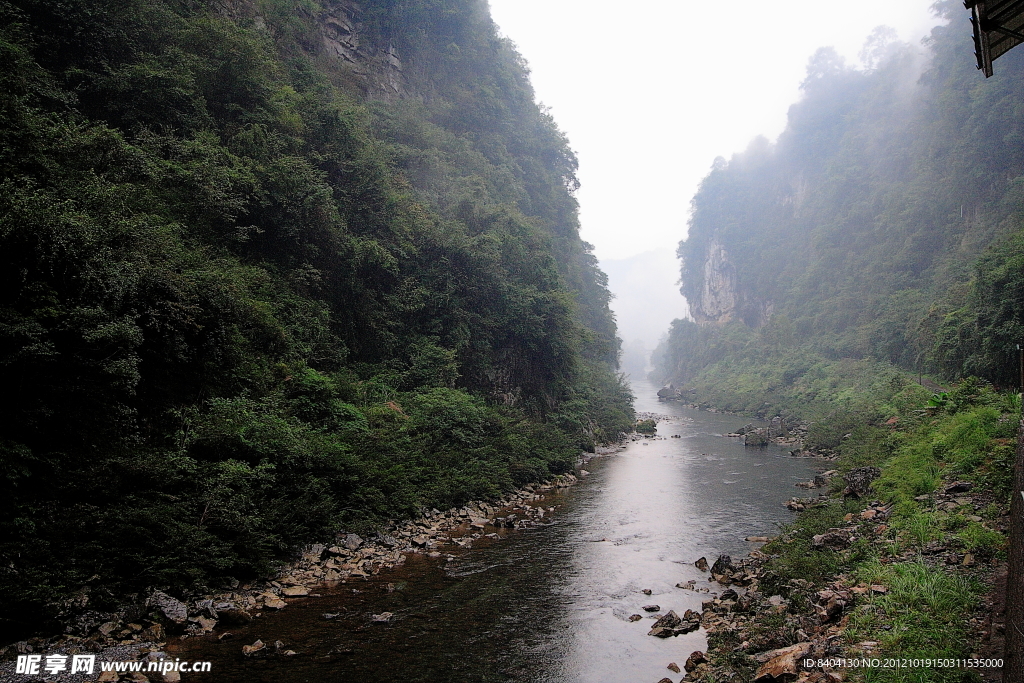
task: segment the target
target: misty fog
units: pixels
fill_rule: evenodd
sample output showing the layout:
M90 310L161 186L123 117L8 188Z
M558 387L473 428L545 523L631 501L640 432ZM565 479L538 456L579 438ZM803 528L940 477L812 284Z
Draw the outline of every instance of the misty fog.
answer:
M601 260L600 267L609 277L609 288L614 297L610 305L616 317L619 336L622 340L621 370L635 378L642 377L649 366L650 354L665 335L672 320L689 317L686 301L678 290L679 268L675 253L668 249L656 249L622 259Z

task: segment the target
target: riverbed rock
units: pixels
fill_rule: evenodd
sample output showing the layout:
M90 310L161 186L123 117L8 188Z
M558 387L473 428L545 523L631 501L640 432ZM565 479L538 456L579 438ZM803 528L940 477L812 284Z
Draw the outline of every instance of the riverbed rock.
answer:
M735 570L731 557L729 555L721 554L716 560L711 569L711 575L722 575Z
M831 594L820 603L814 606L816 612L822 624L826 624L840 616L847 605L847 601L841 595Z
M694 631L698 629L700 625L698 614L696 619L685 619L681 617L671 609L669 612L659 618L655 623L648 635L664 638L676 636ZM696 615L690 610L686 611L687 616Z
M264 599L264 604L266 608L279 610L285 608L287 603L276 595L269 594Z
M665 668L667 668L675 673L680 673L681 671L680 667L674 662L672 662Z
M813 481L816 487L823 487L827 486L830 482L832 477L836 474L836 470L832 470L821 473L815 475Z
M167 619L181 625L186 622L188 618L188 611L187 607L184 603L161 591L154 591L150 597L148 602L149 606L155 607L161 611Z
M282 590L282 595L289 597L300 597L309 595L309 590L305 586L297 585L287 587Z
M203 599L195 602L196 608L198 612L213 619L218 619L219 617L217 606L214 604L214 600L210 599Z
M216 626L218 621L204 616L199 616L195 622L201 631L206 632L212 631Z
M689 633L698 630L700 627L700 620L693 620L689 621L684 619L679 626L674 629L674 635L680 635Z
M661 399L672 399L680 397L680 392L671 384L663 387L657 392L657 396Z
M659 605L653 604L642 606L642 609L648 612L657 612L661 609Z
M763 448L767 447L769 440L767 435L763 429L756 429L750 432L745 433L743 437L744 441L744 446L750 448Z
M662 616L655 622L654 627L668 628L670 629L679 625L683 621L674 610L670 610L666 614Z
M764 653L758 657L759 661L763 657L765 662L757 671L753 680L768 683L772 681L780 681L790 677L795 677L798 672L798 660L808 653L812 647L812 642L802 642L791 646Z
M342 540L341 545L345 548L351 551L357 550L363 543L363 539L355 533L351 534L347 534Z
M244 656L251 656L257 653L266 649L266 644L262 641L258 639L252 644L243 646L242 651Z
M166 634L163 628L160 624L152 624L141 632L140 636L143 641L150 642L163 642L166 638Z
M394 617L393 613L389 612L384 612L379 614L375 614L371 616L371 622L376 623L389 623Z
M695 567L701 571L708 571L708 563L705 557L700 557L695 563Z
M844 480L847 485L844 491L844 495L859 498L864 496L870 491L871 483L882 475L879 467L869 466L855 468L844 476Z
M707 662L706 654L702 651L693 651L684 664L684 670L688 673L692 672L699 665Z

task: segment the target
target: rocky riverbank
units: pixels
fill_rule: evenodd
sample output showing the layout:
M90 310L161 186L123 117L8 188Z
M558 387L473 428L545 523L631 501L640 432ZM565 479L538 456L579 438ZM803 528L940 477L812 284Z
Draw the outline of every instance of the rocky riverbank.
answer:
M529 485L498 500L473 502L459 508L426 511L417 519L395 523L371 537L364 538L355 533L339 532L330 543L316 543L304 549L298 558L265 580L235 584L222 591L173 596L157 589L119 612L109 614L81 609L76 624L63 635L30 638L0 649L0 682L25 680L24 676L14 672L14 660L19 654L70 655L85 653L95 654L98 661L141 661L164 658L168 639L182 639L216 632L221 639L232 638L232 628L246 625L269 611L286 609L290 602L353 581L358 581L404 563L411 553L437 558L455 559L450 551L470 547L481 538L498 539L500 529L522 529L544 524L555 507L543 505L545 496L556 490L568 488L588 474L585 465L590 458L617 453L622 446L610 444L583 454L576 472L558 476L547 482ZM108 672L99 678L65 671L46 676L47 681L80 683L84 681L178 681L181 675L172 671L165 674L123 673ZM237 644L246 655L261 656L271 653L285 657L295 653L276 645L258 642ZM376 616L387 621L387 614Z
M762 426L748 423L725 436L743 439L744 445L753 448L762 448L772 443L789 449L792 455L802 457L817 457L827 459L836 459L838 454L829 449L812 449L804 446L810 426L807 422L788 422L780 416L775 416ZM731 414L726 411L722 411L707 403L695 403L688 401L689 393L670 384L657 392L660 401L679 403L693 409L719 414Z
M901 548L889 528L892 507L870 498L870 483L879 476L877 468L867 467L852 469L843 479L845 486L840 495L861 509L844 514L840 523L810 536L810 563L867 554L873 549L880 555L878 578L870 581L870 571L842 572L809 580L786 570L778 558L808 529L796 525L781 536L769 540L767 546L738 561L722 555L710 570L710 580L725 589L703 603L699 621L708 633L708 652L694 652L686 663L684 680L704 682L731 680L758 682L833 683L849 678L851 669L820 663L824 660L885 657L882 639L900 626L872 619L906 598L898 592L918 589L899 579L906 568L931 567L952 576L993 585L1003 574L998 561L983 565L954 538L930 542L921 550ZM1000 591L994 590L969 619L974 641L972 659L1002 658L1003 617L993 601ZM919 496L919 501L937 510L965 514L980 522L979 512L993 504L991 493L974 489L970 482L950 481L933 494ZM837 503L825 497L808 504L809 511ZM699 569L708 570L703 557L695 563ZM979 670L988 681L995 672ZM679 588L698 589L692 581ZM673 683L668 677L658 683Z

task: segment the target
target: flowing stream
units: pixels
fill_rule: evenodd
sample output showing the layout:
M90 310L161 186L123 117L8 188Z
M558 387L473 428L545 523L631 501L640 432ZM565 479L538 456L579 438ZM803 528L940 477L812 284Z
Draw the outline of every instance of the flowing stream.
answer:
M658 438L633 442L616 454L592 459L584 466L591 474L574 487L549 495L543 504L556 507L545 526L524 530L502 530L501 539L451 551L455 560L412 555L405 565L365 580L348 581L315 597L297 599L279 613L268 612L224 641L212 636L188 639L173 647L176 658L213 661L213 674L217 681L380 683L388 682L651 683L665 677L680 678L665 668L672 661L681 666L691 652L707 646L703 630L665 640L647 636L653 622L641 606L652 604L681 613L687 608L698 610L709 594L675 587L677 583L696 578L698 588L716 589L692 563L702 555L713 561L721 552L740 557L759 545L743 540L748 536L771 535L793 518L783 503L800 491L793 484L813 477L813 461L791 457L782 448L745 449L740 439L722 436L748 422L740 417L701 412L657 400L655 385L635 381L636 409L671 416L658 425ZM241 647L258 639L299 652L295 657L243 658ZM371 624L370 615L388 611L396 614L391 624ZM342 613L337 619L325 620L323 613ZM632 614L645 615L640 621L629 622Z

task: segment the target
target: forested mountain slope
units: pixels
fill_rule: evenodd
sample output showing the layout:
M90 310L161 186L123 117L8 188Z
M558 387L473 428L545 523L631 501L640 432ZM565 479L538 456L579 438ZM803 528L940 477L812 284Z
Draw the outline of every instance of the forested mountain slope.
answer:
M605 279L577 232L575 158L552 119L535 104L525 65L508 41L498 37L483 0L221 0L1 0L0 11L0 380L8 399L0 418L3 476L0 589L4 627L14 633L58 618L72 607L107 610L127 592L162 586L174 589L260 573L297 544L332 533L486 496L571 468L579 449L631 427L631 398L613 372L618 348Z
M744 380L758 395L799 385L813 368L842 359L871 360L953 378L974 374L998 383L1016 383L1016 344L1024 335L1024 273L1020 270L1024 199L1024 52L1007 53L997 76L986 80L974 67L970 29L960 4L946 1L935 6L950 22L934 30L924 49L892 41L885 30L876 30L867 44L868 68L851 69L830 49L822 49L811 59L801 101L790 109L788 126L775 145L759 139L728 161L718 159L694 199L689 235L680 246L683 289L695 321L676 321L661 352L657 374L663 381L710 383Z

